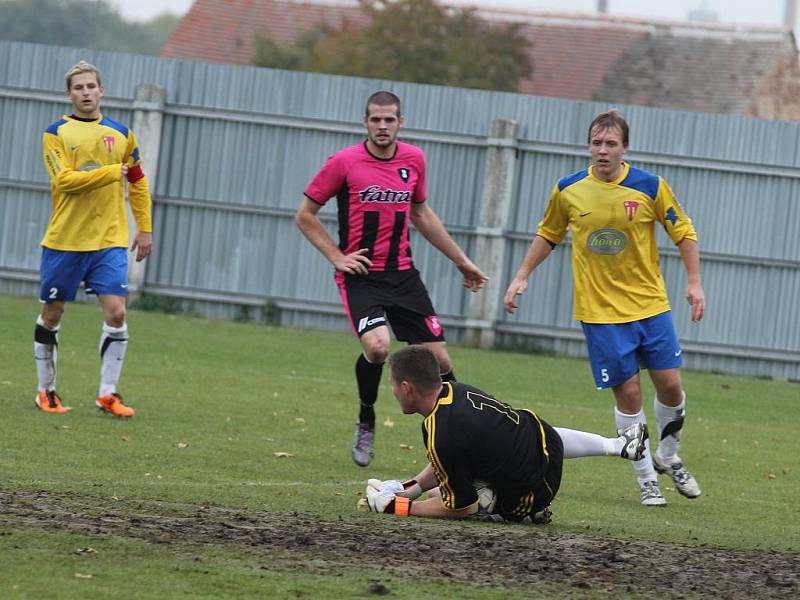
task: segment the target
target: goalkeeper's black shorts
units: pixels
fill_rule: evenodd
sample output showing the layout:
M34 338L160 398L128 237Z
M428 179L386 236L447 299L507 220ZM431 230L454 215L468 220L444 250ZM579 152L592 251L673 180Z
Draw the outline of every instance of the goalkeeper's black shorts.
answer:
M527 516L531 517L549 506L555 497L559 489L562 475L563 461L563 443L557 432L546 421L540 421L545 432L545 437L548 450L548 463L539 480L532 486L523 489L517 488L504 489L499 486L495 491L497 496L494 512L499 514L508 521L520 521Z

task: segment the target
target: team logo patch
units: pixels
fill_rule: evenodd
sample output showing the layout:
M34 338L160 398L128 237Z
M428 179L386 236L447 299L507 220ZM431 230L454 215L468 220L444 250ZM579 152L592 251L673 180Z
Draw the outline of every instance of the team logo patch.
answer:
M589 235L587 242L587 248L594 253L604 255L614 255L619 253L624 250L627 244L627 237L620 231L613 229L600 229Z
M639 203L635 201L626 201L623 203L625 208L627 217L630 222L634 220L639 207Z
M398 168L398 173L403 182L408 182L410 175L410 171L406 168Z
M103 141L108 152L111 153L113 150L115 140L114 136L103 136Z
M442 326L439 317L435 315L424 318L425 322L428 328L434 336L440 336L442 331Z

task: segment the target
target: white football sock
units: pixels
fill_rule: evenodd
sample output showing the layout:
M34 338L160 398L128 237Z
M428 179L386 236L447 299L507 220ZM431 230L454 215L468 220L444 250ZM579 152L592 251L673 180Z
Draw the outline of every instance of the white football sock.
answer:
M684 423L686 396L683 391L683 399L677 407L671 407L663 404L659 401L657 395L654 401L654 406L657 423L659 442L656 454L660 462L670 465L679 462L678 453L682 428Z
M56 385L56 373L58 342L58 333L59 325L52 329L47 326L40 314L36 321L36 325L34 346L34 350L38 379L38 389L40 392L54 390Z
M648 481L657 481L657 476L653 467L650 452L650 444L649 438L645 443L645 451L641 459L637 461L632 461L633 467L640 485ZM646 424L646 416L643 410L640 410L638 414L630 415L621 412L615 406L615 420L618 429L625 429L637 423L641 423Z
M597 434L564 428L553 427L562 439L564 450L564 458L568 459L591 456L608 456L619 455L621 451L621 443L619 438L606 438Z
M101 367L99 397L115 392L120 377L128 341L126 322L121 327L116 328L104 323L99 346L101 361Z

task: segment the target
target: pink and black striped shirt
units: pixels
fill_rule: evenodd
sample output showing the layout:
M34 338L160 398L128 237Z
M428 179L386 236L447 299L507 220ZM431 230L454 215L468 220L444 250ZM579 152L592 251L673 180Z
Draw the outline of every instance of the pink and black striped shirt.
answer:
M308 185L304 193L311 200L322 205L335 195L338 205L339 247L345 255L363 248L369 249L368 257L373 262L370 271L400 271L409 269L413 266L409 244L409 223L411 203L423 203L426 199L424 152L416 146L398 141L395 155L387 159L376 157L367 150L366 142L346 148L332 155Z

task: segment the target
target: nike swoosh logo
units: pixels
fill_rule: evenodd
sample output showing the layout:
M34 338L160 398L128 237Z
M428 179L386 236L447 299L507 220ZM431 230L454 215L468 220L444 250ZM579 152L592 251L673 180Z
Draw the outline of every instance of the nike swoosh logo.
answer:
M682 354L682 350L681 350L675 353L676 358L677 357L681 355Z
M121 284L121 287L124 288L128 288L128 285L126 284Z
M578 216L583 217L587 216L591 214L591 211L589 212L582 213Z

